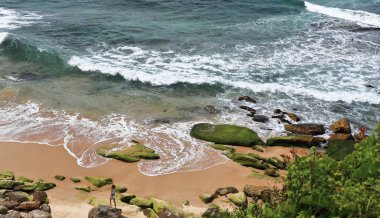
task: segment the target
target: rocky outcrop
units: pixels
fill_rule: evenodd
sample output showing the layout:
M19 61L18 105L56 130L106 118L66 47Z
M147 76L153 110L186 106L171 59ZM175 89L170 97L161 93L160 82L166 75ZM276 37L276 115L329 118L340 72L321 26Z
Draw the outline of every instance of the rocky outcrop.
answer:
M228 199L237 206L243 208L245 208L247 206L248 202L247 197L244 192L237 192L239 193L230 194L228 195Z
M266 145L269 146L283 146L290 147L294 146L299 147L307 147L318 146L321 142L319 139L312 136L307 136L294 135L290 136L284 136L271 138L266 141Z
M14 180L15 178L13 172L9 171L0 171L0 180Z
M263 160L258 159L254 154L235 153L230 153L226 155L228 156L227 157L243 166L264 170L270 167L269 166L268 163Z
M127 192L128 188L127 190L127 187L120 185L116 185L115 190L117 190L115 191L119 193L123 193Z
M252 198L254 199L258 199L260 196L261 191L266 187L261 187L250 185L249 186L248 184L244 186L243 191L247 196Z
M248 96L242 96L237 99L240 101L245 101L253 103L256 103L256 99L255 101L252 97Z
M224 125L214 125L206 123L200 123L193 126L190 135L195 138L219 144L229 145L246 146L250 147L257 144L263 144L262 140L258 137L257 133L248 128L232 125L222 124Z
M252 120L256 122L266 123L269 122L269 118L267 116L263 115L254 115L253 119Z
M347 141L353 141L354 139L354 137L350 134L331 134L329 137L328 141L340 140Z
M237 188L230 186L228 187L219 188L214 192L214 196L225 196L229 194L237 193L239 192Z
M148 208L152 208L153 204L151 200L149 199L136 197L132 199L131 199L129 203L130 204L137 206L143 209Z
M340 119L331 124L330 128L334 133L351 134L351 128L350 123L348 119L342 118L344 119Z
M193 214L185 212L185 211L176 207L172 204L168 202L155 198L151 198L151 199L153 203L153 209L156 214L161 218L178 218L193 217Z
M98 155L109 158L111 158L125 162L137 162L141 160L139 159L145 159L149 160L158 159L160 158L158 154L156 154L154 150L146 147L140 144L135 144L125 148L118 148L118 146L108 145L110 146L101 146L97 147L96 151Z
M297 134L304 135L321 135L325 133L325 129L323 125L317 124L287 124L284 126L287 131Z
M120 209L116 209L108 206L104 206L102 205L93 208L89 211L88 218L121 218L122 210Z
M199 195L199 197L203 203L208 204L206 203L210 203L218 196L216 196L212 194L203 194Z
M122 194L119 199L120 201L126 203L131 203L129 202L133 199L137 197L136 196L132 194Z
M20 203L18 207L14 208L17 210L22 211L29 211L37 209L41 206L40 203L41 202L33 201L27 201Z
M111 185L113 182L114 181L110 178L96 177L90 176L86 176L85 179L93 185L97 187L98 188L100 188L106 185Z
M277 170L273 169L266 169L264 173L264 174L269 176L272 177L279 177L280 176Z
M253 114L257 113L256 112L256 110L250 107L246 106L240 106L240 110L241 109L245 110Z
M156 213L155 213L153 209L149 208L145 208L147 209L143 209L143 214L148 218L156 218L158 217Z
M36 210L38 209L34 210L28 213L25 217L26 218L52 218L51 214L47 212L40 210Z

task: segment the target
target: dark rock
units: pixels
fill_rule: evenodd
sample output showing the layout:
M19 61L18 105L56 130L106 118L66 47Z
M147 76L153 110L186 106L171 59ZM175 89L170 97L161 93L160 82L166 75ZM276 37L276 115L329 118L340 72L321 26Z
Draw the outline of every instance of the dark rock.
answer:
M203 108L209 113L212 114L216 114L220 113L220 110L216 108L212 105L208 105Z
M119 199L121 199L119 200L125 203L129 203L132 199L136 198L136 196L131 194L122 194Z
M283 119L284 118L284 114L281 114L277 115L273 115L271 118Z
M240 101L245 101L249 102L256 103L256 100L255 100L249 96L242 96L237 99Z
M62 175L56 175L54 178L57 180L62 181L66 179L66 177Z
M350 112L351 110L350 106L349 106L345 104L343 103L345 102L338 102L338 103L333 105L330 107L331 111L339 114L342 114Z
M276 114L281 114L283 112L279 109L274 109L273 113Z
M21 213L17 211L15 211L11 210L13 211L8 211L8 214L4 217L7 218L23 218L21 215Z
M52 218L51 214L50 213L39 210L34 210L30 212L29 212L25 218Z
M250 107L246 106L240 106L241 109L248 111L252 113L256 113L256 110Z
M330 141L337 140L352 141L354 140L354 137L350 134L331 134L328 140Z
M336 121L330 126L330 129L335 133L340 133L351 134L351 129L350 124L348 119L343 118Z
M33 200L41 203L47 203L48 201L48 197L46 193L47 192L41 191L37 191L33 193Z
M17 207L14 209L21 211L31 211L37 209L39 209L40 205L40 202L34 201L26 201L24 202L23 202Z
M369 84L365 84L365 87L370 88L377 88L374 86ZM379 27L379 29L380 29L380 28Z
M267 175L271 177L279 177L279 174L277 170L273 169L268 169L266 170L265 170L264 174Z
M269 189L265 189L261 191L260 195L260 199L264 202L271 202L273 198L273 191Z
M267 140L267 146L283 146L290 147L294 146L299 147L308 147L317 146L320 144L320 140L317 139L312 136L305 136L294 135L290 136L284 136L271 138Z
M247 116L252 117L256 116L255 115L255 114L256 113L252 112L248 114L247 115Z
M263 115L256 115L253 117L253 121L257 122L266 123L269 121L269 118Z
M117 209L107 206L100 205L100 206L95 207L90 210L88 216L88 218L119 218L123 217L121 215L122 211L121 209Z
M288 124L284 126L287 131L298 134L305 135L320 135L325 133L325 129L323 125L317 124Z
M283 123L292 124L290 121L284 118L280 118L280 121Z
M292 113L287 113L287 116L292 120L295 122L299 122L300 120L300 119L296 114Z
M314 137L314 141L321 143L326 143L326 139L322 137Z
M211 205L202 215L202 217L207 218L211 218L218 217L218 216L220 213L220 209L219 207L215 205Z
M14 192L10 192L6 195L8 195L8 200L10 201L14 201L20 203L31 200L29 199L29 195L23 192L16 191Z
M237 189L234 187L225 187L223 188L219 188L214 192L214 196L226 196L228 194L237 193L239 192L238 189Z
M199 197L203 203L207 204L212 202L217 196L218 195L206 194L202 194L200 195L199 196Z
M13 209L19 205L19 203L14 201L0 201L0 206L4 206L5 207L9 210Z
M51 209L49 205L47 204L42 204L39 209L42 211L49 213L51 213Z
M245 194L249 197L251 197L256 200L257 199L260 197L261 190L265 189L263 187L259 187L251 185L247 185L249 184L245 185L243 190Z
M8 212L8 208L4 207L5 206L0 206L0 214L6 214Z

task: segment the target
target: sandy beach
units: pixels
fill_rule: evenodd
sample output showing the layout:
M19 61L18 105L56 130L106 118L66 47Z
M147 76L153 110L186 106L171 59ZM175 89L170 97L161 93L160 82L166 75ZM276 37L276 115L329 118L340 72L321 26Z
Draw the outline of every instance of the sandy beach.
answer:
M94 168L84 168L77 165L76 160L65 151L63 147L54 147L38 144L18 143L0 142L0 168L6 170L11 170L18 176L25 176L35 179L42 179L57 183L57 188L48 191L51 204L53 217L86 217L91 206L85 201L93 196L104 199L108 198L110 187L106 186L90 193L86 193L76 190L75 187L91 185L84 180L84 176L95 176L108 177L113 179L115 184L119 184L124 185L128 188L128 192L140 197L148 197L153 196L174 203L180 207L187 199L195 209L201 211L208 206L202 203L198 196L203 193L212 193L219 187L233 186L241 190L247 184L251 184L257 186L276 186L281 187L281 182L268 178L261 178L250 175L254 169L243 167L233 161L227 161L224 163L204 170L188 172L182 172L152 177L141 174L136 163L132 164L124 163L120 161L112 160L105 164ZM287 152L287 148L281 148L281 152L276 148L271 148L266 155L270 155L273 152L278 154ZM67 179L63 181L58 181L54 179L54 175L64 175ZM83 179L81 183L75 184L68 179L72 177ZM139 217L136 213L134 217ZM242 148L241 151L246 150Z

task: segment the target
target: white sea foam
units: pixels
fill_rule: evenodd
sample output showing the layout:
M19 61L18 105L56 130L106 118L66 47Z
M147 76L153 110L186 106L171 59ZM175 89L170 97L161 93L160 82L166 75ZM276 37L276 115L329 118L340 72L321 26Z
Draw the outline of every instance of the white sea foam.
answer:
M305 3L306 9L312 12L318 13L333 17L350 21L354 22L360 25L378 27L380 27L380 15L359 10L353 10L337 8L327 7L315 4L305 1Z
M0 44L5 40L9 33L7 32L0 32Z
M18 11L11 9L0 7L0 29L6 29L10 30L19 28L23 26L27 26L32 24L41 19L42 19L42 16L32 12L22 11Z

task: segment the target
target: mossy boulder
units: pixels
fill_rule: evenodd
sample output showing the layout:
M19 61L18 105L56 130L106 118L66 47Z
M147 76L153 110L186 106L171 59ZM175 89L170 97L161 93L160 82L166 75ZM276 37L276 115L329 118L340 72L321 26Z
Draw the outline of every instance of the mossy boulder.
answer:
M0 171L0 180L14 180L15 178L13 172L9 171Z
M93 185L98 188L100 188L106 185L109 185L113 183L113 180L111 178L95 177L90 176L86 176L85 179Z
M155 198L151 198L151 199L153 203L153 209L159 217L172 218L180 218L193 217L193 214L184 212L184 211L176 207L172 204L168 202Z
M229 153L233 153L237 150L236 149L225 145L218 144L214 144L209 146L217 150L225 151Z
M12 180L0 180L0 189L12 189L17 186L20 185L21 185L24 183Z
M212 194L203 194L199 195L199 197L203 203L208 204L206 203L210 203L218 196L216 196Z
M27 177L21 176L20 175L17 179L17 181L23 182L26 183L33 183L33 180Z
M158 217L156 213L155 213L153 209L149 208L147 208L143 210L143 214L148 218L156 218Z
M123 193L127 192L128 189L124 186L118 185L116 185L115 188L116 192L121 193Z
M284 161L282 161L275 157L271 158L268 158L267 161L269 164L279 169L284 169L288 166L287 165Z
M320 143L320 141L312 136L305 136L294 135L290 136L284 136L271 138L266 141L266 145L269 146L283 146L290 147L294 146L299 147L306 147L308 148L314 146L318 146Z
M64 181L66 177L61 175L57 175L54 177L56 180L63 181Z
M46 191L52 189L56 187L56 184L50 182L42 181L43 180L39 181L35 184L36 186L35 191Z
M87 186L88 187L77 187L74 189L86 192L88 192L88 193L92 191L92 189L91 188Z
M36 184L34 183L29 183L27 184L19 185L14 188L14 190L18 191L31 192L35 191L36 189Z
M136 198L131 199L128 203L139 207L143 209L148 208L152 208L153 204L151 200L149 199L136 197Z
M243 146L250 147L259 144L263 144L262 140L258 137L257 133L250 129L249 128L232 125L225 124L219 125L214 125L206 123L201 123L194 125L190 133L192 137L206 141L213 142L217 144L230 145Z
M139 159L146 159L150 160L154 159L158 159L160 158L158 154L156 154L154 150L146 147L140 144L136 144L125 148L117 148L119 147L114 145L106 146L101 146L97 147L96 151L98 155L109 158L111 158L125 162L131 163L132 162L137 162L141 160Z
M270 167L269 166L265 161L259 159L253 154L235 153L231 153L227 155L227 157L243 166L250 167L263 170L264 170Z
M324 125L318 124L287 124L285 125L284 126L285 130L286 130L293 133L303 135L320 135L325 134L325 129Z
M70 179L73 183L77 183L81 182L81 179L75 178L70 178Z
M119 199L121 200L119 201L126 203L130 203L131 200L135 198L136 198L136 196L132 194L122 194Z
M244 208L246 207L248 202L247 197L244 192L240 192L233 194L229 194L228 197L229 200L237 206L240 207Z
M327 155L335 159L336 160L342 160L348 155L352 153L355 149L354 147L355 143L354 141L338 140L331 140L333 141L329 141L328 144L326 152Z

